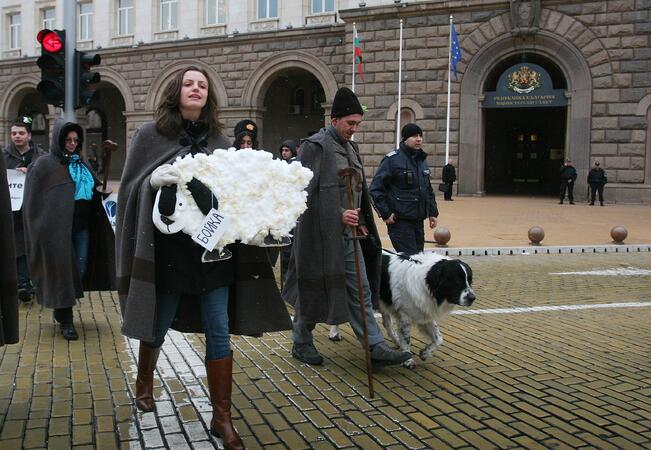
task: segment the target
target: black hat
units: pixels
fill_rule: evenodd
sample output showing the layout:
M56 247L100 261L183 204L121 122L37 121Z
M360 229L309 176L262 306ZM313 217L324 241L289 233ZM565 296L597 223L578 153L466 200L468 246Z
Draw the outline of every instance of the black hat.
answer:
M242 133L246 133L250 135L253 140L255 140L257 135L257 125L253 121L249 119L245 119L237 123L234 129L234 133L236 138Z
M413 123L408 123L402 128L401 133L401 139L404 141L409 138L413 136L418 135L422 136L423 134L422 129L417 125Z
M342 87L337 92L334 98L331 114L331 118L339 118L354 114L358 114L363 115L364 113L363 109L356 95L347 87Z
M282 150L283 147L287 147L288 148L294 153L296 152L296 146L297 148L296 141L289 139L284 141L283 141L280 147L279 146L279 150Z

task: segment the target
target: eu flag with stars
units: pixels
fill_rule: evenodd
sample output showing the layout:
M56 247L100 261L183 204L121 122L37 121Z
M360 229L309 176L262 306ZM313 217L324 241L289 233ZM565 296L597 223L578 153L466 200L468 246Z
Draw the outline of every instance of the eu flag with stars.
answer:
M452 65L453 69L455 78L457 81L457 65L461 60L462 57L457 34L453 24L451 24L452 29L451 30L451 48L450 46Z

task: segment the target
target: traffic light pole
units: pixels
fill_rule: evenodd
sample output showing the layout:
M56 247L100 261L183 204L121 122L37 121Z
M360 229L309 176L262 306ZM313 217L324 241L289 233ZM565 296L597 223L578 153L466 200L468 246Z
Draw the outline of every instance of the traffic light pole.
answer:
M74 107L74 95L75 85L74 81L75 75L75 56L76 39L77 35L76 30L77 26L76 17L76 0L64 0L63 15L63 24L66 31L65 50L66 55L65 62L65 93L63 117L66 122L76 122L76 113Z

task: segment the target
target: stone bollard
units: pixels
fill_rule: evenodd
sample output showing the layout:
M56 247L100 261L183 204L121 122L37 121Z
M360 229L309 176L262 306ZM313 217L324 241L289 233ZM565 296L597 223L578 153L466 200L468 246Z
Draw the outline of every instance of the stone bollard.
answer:
M441 246L445 246L450 240L451 239L451 235L450 230L445 227L439 226L435 228L434 233L434 239L437 244Z
M528 237L530 241L531 245L540 245L540 242L544 239L545 235L544 229L542 227L538 226L532 226L528 231Z
M626 238L628 234L628 232L626 228L622 226L616 226L611 229L610 234L615 244L622 244L623 242Z

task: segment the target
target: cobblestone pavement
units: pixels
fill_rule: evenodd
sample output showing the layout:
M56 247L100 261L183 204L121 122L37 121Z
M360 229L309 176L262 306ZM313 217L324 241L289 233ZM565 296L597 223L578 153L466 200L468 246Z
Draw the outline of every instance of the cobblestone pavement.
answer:
M418 362L416 369L388 368L374 375L376 398L368 399L363 354L348 325L342 328L344 340L335 344L327 339L327 327L319 326L315 333L317 346L327 360L324 366L314 368L290 358L291 338L288 333L269 334L261 338L233 338L235 353L233 410L235 423L249 449L412 448L483 448L574 448L631 449L651 448L651 259L648 253L614 254L509 256L467 258L474 271L478 299L473 306L447 318L440 327L446 341L430 360ZM157 413L134 412L132 397L138 343L121 337L118 297L112 292L89 292L75 313L81 340L68 343L57 334L49 311L34 304L21 305L21 344L0 348L0 448L4 450L24 448L80 449L145 448L204 449L216 446L207 433L211 412L203 363L204 337L171 332L161 355L156 378ZM419 351L425 344L417 335L412 349Z

